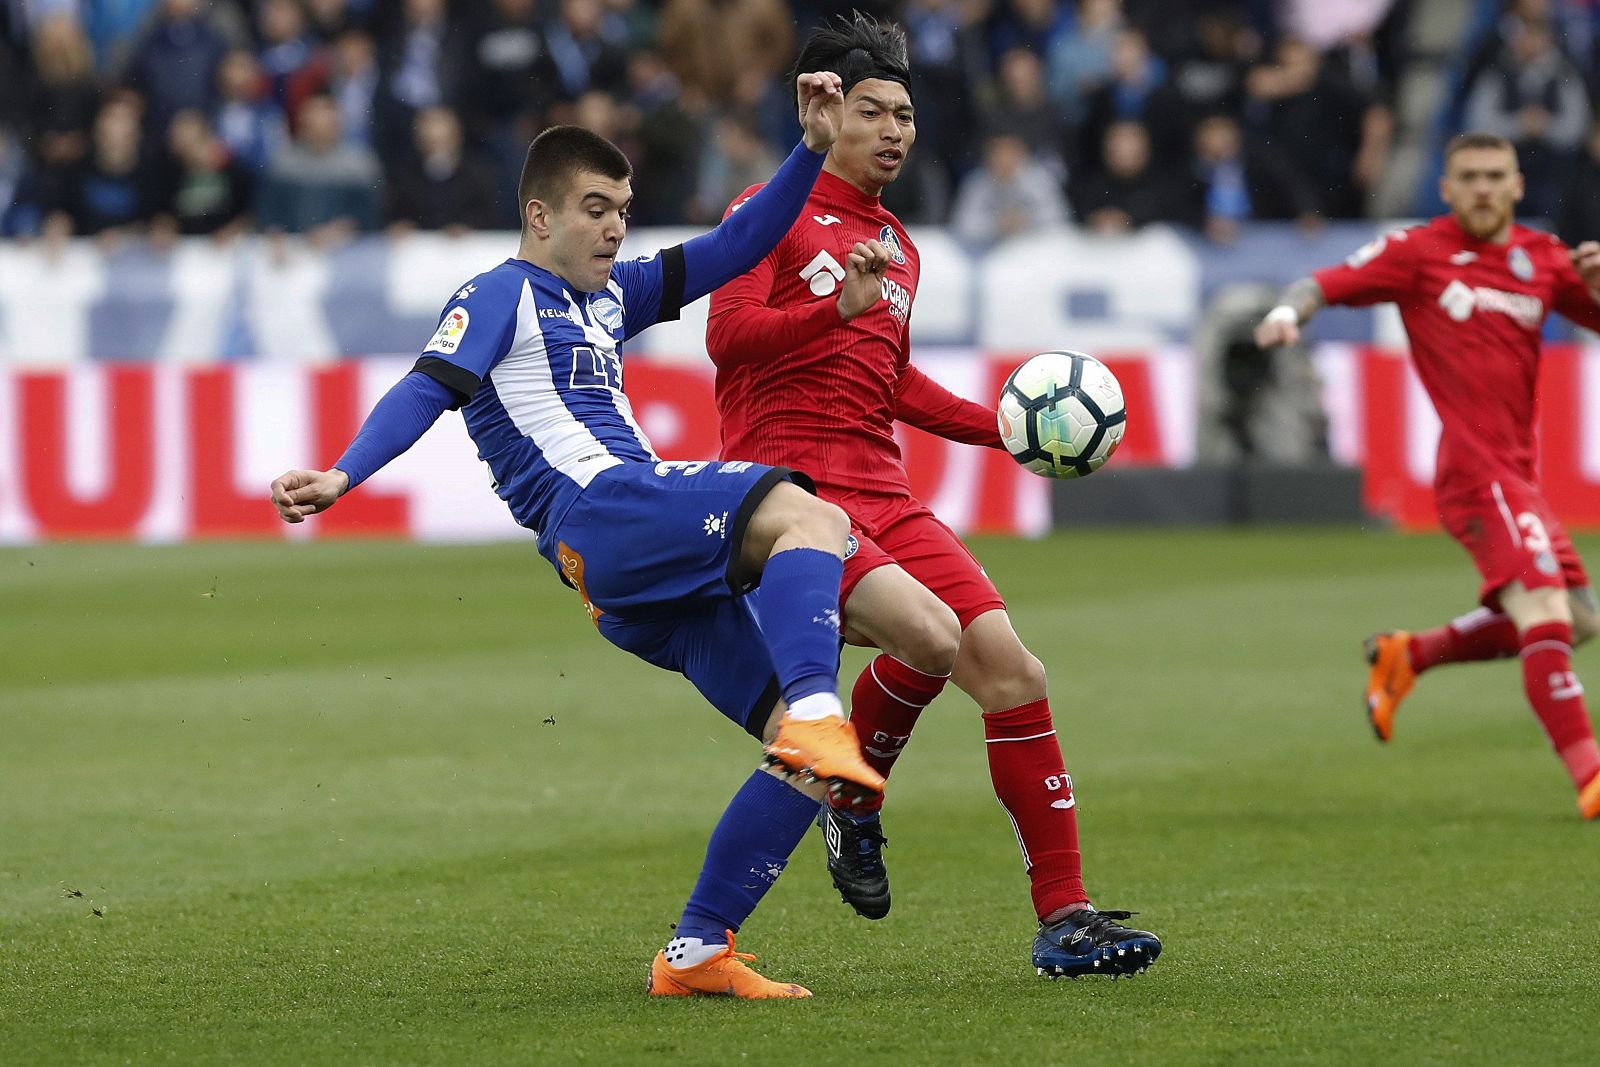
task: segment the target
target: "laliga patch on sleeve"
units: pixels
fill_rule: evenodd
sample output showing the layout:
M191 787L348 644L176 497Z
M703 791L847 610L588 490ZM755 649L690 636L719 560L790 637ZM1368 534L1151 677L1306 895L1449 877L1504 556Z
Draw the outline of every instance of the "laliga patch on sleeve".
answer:
M470 315L464 307L457 306L447 313L430 341L423 351L451 355L456 354L470 321Z

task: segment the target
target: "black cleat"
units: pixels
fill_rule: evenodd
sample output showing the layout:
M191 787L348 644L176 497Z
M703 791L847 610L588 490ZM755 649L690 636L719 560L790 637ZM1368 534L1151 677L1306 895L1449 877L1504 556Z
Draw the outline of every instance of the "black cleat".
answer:
M1102 974L1114 977L1142 972L1155 962L1163 947L1156 934L1126 927L1116 921L1130 918L1136 913L1125 911L1103 911L1087 908L1076 910L1057 922L1041 926L1033 944L1032 961L1039 975L1055 978Z
M882 859L882 850L887 842L882 833L879 812L856 815L824 805L817 820L825 838L828 869L841 896L858 914L868 919L883 918L890 911L890 893L886 869Z

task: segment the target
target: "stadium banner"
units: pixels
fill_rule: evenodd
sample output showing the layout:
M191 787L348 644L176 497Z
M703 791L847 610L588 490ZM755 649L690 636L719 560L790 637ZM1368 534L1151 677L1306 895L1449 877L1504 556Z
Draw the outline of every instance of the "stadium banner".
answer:
M296 527L280 523L267 498L270 480L292 466L333 464L374 402L410 368L410 359L374 358L316 365L261 361L200 365L176 363L89 363L68 368L0 369L0 544L79 538L167 542L216 538L393 537L432 541L512 540L526 536L511 521L456 414L448 413L413 448L326 514ZM1026 473L1001 451L957 444L902 427L901 443L914 490L957 530L1036 536L1048 531L1050 482ZM719 447L710 365L648 360L628 361L625 382L637 417L664 458L714 457ZM1193 407L1181 395L1157 402L1154 395L1184 380L1180 355L1167 354L1164 374L1161 357L1127 356L1110 361L1141 408L1173 412L1165 424L1156 418L1134 421L1117 461L1168 465L1182 462L1193 429L1182 415ZM925 371L957 393L992 405L1016 358L942 349L918 361Z
M397 537L431 541L487 541L519 538L456 414L448 413L416 446L327 514L293 528L280 523L266 500L269 480L294 464L332 464L380 395L410 368L410 359L386 357L307 365L273 360L214 364L92 362L66 368L0 369L0 544L78 538L167 542L206 538ZM1365 509L1405 530L1436 527L1431 488L1439 422L1401 350L1335 343L1315 349L1334 462L1363 469ZM896 429L915 492L960 531L1038 536L1049 529L1049 482L1025 473L1000 451L955 444L903 426ZM1556 345L1547 348L1540 388L1543 485L1556 513L1574 528L1600 528L1600 348ZM1117 467L1183 468L1194 463L1197 433L1195 363L1187 349L1174 347L1101 353L1123 386L1130 414L1128 433L1112 462ZM715 456L719 445L710 366L703 361L636 359L626 363L626 384L637 417L664 459ZM1007 374L1030 353L931 347L918 353L919 367L956 393L992 405Z

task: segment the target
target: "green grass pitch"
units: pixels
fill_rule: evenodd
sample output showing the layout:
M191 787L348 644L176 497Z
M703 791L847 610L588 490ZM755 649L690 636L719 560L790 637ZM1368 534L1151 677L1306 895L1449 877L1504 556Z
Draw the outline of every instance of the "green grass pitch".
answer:
M1431 625L1471 607L1476 576L1447 539L1347 531L1145 532L1064 533L1044 541L974 543L1050 673L1056 717L1077 788L1089 887L1106 907L1130 907L1167 942L1159 964L1136 981L1049 982L1025 958L1033 922L1014 838L989 788L977 711L953 690L930 709L894 778L886 818L895 907L879 924L856 919L830 889L814 834L740 938L768 975L807 983L818 995L804 1003L647 1000L644 973L691 885L710 826L757 758L753 743L701 704L687 684L605 645L530 546L49 546L0 550L0 1064L450 1064L705 1062L988 1064L1594 1063L1600 1006L1600 826L1584 825L1507 662L1442 670L1422 680L1387 748L1373 741L1360 714L1360 638L1374 628ZM1576 669L1600 679L1600 660L1585 648Z

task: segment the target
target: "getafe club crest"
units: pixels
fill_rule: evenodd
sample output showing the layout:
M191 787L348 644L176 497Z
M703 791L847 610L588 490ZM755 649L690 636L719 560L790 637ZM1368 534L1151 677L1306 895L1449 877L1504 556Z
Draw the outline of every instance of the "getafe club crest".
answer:
M1534 275L1534 266L1530 257L1522 246L1513 246L1508 255L1508 265L1514 276L1525 282L1531 281Z
M886 248L895 263L902 265L907 263L899 239L891 225L885 225L881 230L878 239Z

